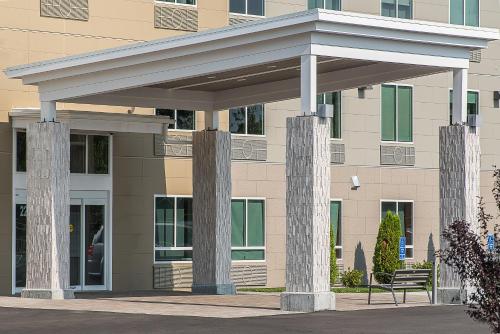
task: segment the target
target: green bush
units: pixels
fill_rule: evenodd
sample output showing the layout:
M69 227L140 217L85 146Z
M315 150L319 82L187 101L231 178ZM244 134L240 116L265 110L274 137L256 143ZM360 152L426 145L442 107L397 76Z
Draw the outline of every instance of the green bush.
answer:
M338 269L336 261L336 256L335 247L336 243L335 238L333 231L333 227L331 223L330 225L330 284L333 285L336 283L338 276Z
M379 274L381 273L392 274L396 269L401 268L402 263L399 259L399 241L401 234L401 229L399 217L388 210L385 218L383 219L379 228L373 259L373 272L374 270L376 280L380 283L390 283L391 277L388 275Z
M424 259L424 261L413 264L412 267L414 269L433 269L433 263L429 261L425 261ZM432 286L433 273L432 270L429 279L428 286ZM438 273L437 277L439 277L439 264L438 267Z
M361 271L354 269L348 268L348 270L343 273L341 279L343 286L347 287L348 288L354 288L360 285L361 285L362 280L364 273Z

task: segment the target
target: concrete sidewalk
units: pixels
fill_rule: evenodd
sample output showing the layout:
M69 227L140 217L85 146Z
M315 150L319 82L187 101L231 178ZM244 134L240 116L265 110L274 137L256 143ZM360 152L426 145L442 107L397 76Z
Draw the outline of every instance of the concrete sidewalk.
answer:
M122 294L114 293L87 293L77 294L77 300L48 300L24 299L17 297L0 297L0 307L9 308L51 310L103 312L134 314L202 317L217 318L233 318L256 317L289 314L280 310L280 299L279 294L271 294L243 293L233 296L217 296L195 295L179 292L139 292ZM372 305L367 305L367 294L336 294L338 311L346 311L395 308L404 308L422 306L430 306L426 293L415 292L407 294L407 303L395 307L391 293L377 293L372 295ZM402 302L402 294L398 294L398 300Z

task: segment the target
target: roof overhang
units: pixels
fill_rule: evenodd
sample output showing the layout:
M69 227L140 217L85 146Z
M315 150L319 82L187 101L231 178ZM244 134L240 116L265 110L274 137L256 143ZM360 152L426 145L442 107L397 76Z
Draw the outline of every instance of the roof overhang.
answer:
M346 89L444 72L457 68L468 68L470 51L486 48L488 42L499 39L499 30L392 18L327 10L311 10L292 14L259 20L233 26L171 38L163 39L9 68L5 71L8 77L22 79L24 84L39 86L40 101L60 101L74 103L188 109L209 111L244 105L269 102L300 97L300 56L309 54L318 55L318 92Z
M112 113L64 110L58 110L58 121L68 124L71 130L87 131L92 132L121 133L121 132L128 133L161 134L165 134L165 129L164 125L174 124L174 120L166 116ZM14 109L9 115L11 122L13 128L24 129L30 124L36 122L40 119L40 110L36 109Z

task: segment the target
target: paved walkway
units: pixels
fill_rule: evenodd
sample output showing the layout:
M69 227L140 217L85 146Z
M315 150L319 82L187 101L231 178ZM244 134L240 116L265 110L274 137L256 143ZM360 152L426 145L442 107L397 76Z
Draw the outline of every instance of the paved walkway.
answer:
M247 293L234 296L215 296L193 295L181 292L171 293L154 291L152 292L139 292L122 294L112 293L100 293L78 294L76 300L47 300L25 299L17 297L0 297L0 307L27 309L82 311L122 313L133 314L183 316L222 318L233 318L256 317L288 314L280 310L280 299L279 294L263 294ZM347 311L372 309L403 308L422 306L430 306L425 293L416 292L407 294L407 303L396 307L393 302L391 294L385 293L377 293L372 295L372 305L367 305L367 294L336 294L338 311ZM398 299L402 301L402 295L398 295Z

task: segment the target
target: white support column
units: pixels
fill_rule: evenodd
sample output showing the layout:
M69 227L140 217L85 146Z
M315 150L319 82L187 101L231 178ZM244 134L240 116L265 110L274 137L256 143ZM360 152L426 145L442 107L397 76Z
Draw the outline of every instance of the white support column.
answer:
M205 114L205 129L208 130L218 130L219 126L219 111L206 111Z
M446 249L447 243L441 235L444 230L455 220L465 220L471 224L471 229L476 233L480 230L477 225L478 199L480 195L480 143L478 133L466 125L451 125L440 128L439 135L440 181L439 179L440 193L440 249ZM452 268L441 262L440 267L440 285L437 292L438 302L442 304L460 304L466 297L466 291L461 291L460 280L456 272Z
M317 56L313 55L302 55L301 58L301 109L304 115L316 114L317 108Z
M335 295L330 292L330 202L330 119L313 116L287 118L286 160L286 180L287 184L286 203L286 291L281 296L281 310L308 312L335 309Z
M452 124L467 124L467 101L468 79L468 69L453 69L453 93Z
M41 108L40 117L41 122L55 122L56 120L56 103L55 101L43 102L42 100L41 104Z
M70 269L69 252L70 237L69 224L70 150L70 130L68 124L52 122L30 123L27 128L27 216L26 249L27 259L26 264L26 287L22 292L22 297L30 298L59 299L73 298L73 292L70 288L69 281L69 273ZM50 115L54 105L50 105L48 111L43 104L42 109L46 115Z
M231 133L220 131L205 130L193 133L193 267L193 284L192 289L193 293L212 294L235 294L235 287L231 280L230 272L231 268Z

